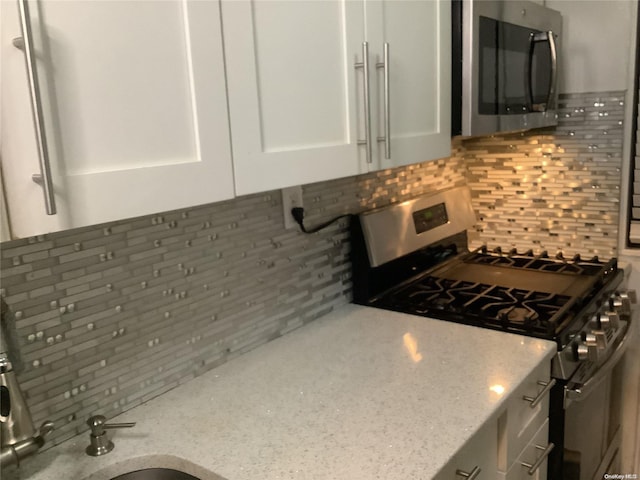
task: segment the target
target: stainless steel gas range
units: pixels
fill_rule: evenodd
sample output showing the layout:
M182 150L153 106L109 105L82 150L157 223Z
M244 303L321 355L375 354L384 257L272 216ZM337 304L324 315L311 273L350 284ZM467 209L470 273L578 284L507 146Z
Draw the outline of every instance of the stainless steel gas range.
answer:
M465 230L473 226L475 218L468 189L461 187L362 213L352 223L352 254L354 303L462 323L551 340L557 344L557 353L552 362L551 382L545 388L550 394L550 426L549 441L555 445L549 456L548 480L582 480L600 478L607 472L617 472L621 434L618 398L620 382L616 368L629 342L635 292L625 290L623 271L618 268L616 259L601 260L596 257L584 259L577 255L569 259L559 254L550 257L545 251L540 253L481 249L468 252Z

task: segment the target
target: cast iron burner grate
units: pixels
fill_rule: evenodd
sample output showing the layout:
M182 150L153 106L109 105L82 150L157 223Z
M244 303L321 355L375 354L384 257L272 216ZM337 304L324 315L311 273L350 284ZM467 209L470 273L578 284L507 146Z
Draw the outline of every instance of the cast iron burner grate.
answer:
M412 284L407 286L380 300L381 307L420 315L459 321L476 325L511 331L546 338L553 338L559 323L559 319L563 314L563 307L569 303L571 297L558 294L525 290L521 289L427 276Z
M492 254L487 254L487 249L484 247L469 254L464 260L464 263L489 265L539 271L573 275L590 276L600 274L604 269L606 265L599 261L598 257L594 257L588 260L582 260L578 254L570 262L559 256L554 259L548 258L546 252L535 257L532 250L519 255L514 249L507 254L503 254L499 248Z

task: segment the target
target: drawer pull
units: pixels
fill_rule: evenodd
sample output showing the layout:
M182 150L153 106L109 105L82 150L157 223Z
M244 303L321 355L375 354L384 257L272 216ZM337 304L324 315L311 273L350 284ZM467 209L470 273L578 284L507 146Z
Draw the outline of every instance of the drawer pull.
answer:
M546 447L535 445L536 448L543 451L542 455L532 464L521 462L521 465L529 469L528 472L529 475L534 475L536 471L554 448L554 443L549 443Z
M529 396L523 396L523 399L531 403L530 406L531 408L535 408L542 400L544 397L551 389L556 383L556 379L552 379L548 382L538 381L537 383L545 388L534 398Z
M477 466L476 465L470 473L458 469L457 468L456 473L457 476L461 476L468 479L469 480L473 480L477 478L481 471L481 469Z

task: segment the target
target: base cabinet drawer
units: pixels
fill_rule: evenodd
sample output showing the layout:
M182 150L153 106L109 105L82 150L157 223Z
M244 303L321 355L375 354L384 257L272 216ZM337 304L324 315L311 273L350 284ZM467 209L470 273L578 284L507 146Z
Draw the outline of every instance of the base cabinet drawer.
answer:
M549 421L546 419L533 438L525 447L515 461L510 467L507 473L502 472L498 472L497 478L500 480L546 480L547 476L547 463L548 455L553 447L550 447L548 440Z
M495 480L497 473L497 422L494 420L485 425L460 449L443 469L436 475L435 480L464 480L465 478L475 480Z
M495 415L489 420L453 455L449 461L435 476L433 480L461 480L465 479L480 480L546 480L547 470L547 458L551 448L548 443L549 422L548 418L549 404L549 393L555 382L550 377L550 361L544 361L530 372L527 378L515 388Z
M507 471L543 424L547 418L549 409L550 372L550 365L545 362L533 371L531 375L523 382L509 398L506 411L499 421L499 428L506 430L506 437L500 457L498 466L500 470Z

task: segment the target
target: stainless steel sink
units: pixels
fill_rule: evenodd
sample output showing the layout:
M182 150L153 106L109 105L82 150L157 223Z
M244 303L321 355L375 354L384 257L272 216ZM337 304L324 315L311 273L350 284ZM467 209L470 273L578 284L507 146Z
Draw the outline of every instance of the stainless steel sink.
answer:
M163 468L150 468L129 472L113 478L111 480L200 480L198 478L186 473L171 469Z

